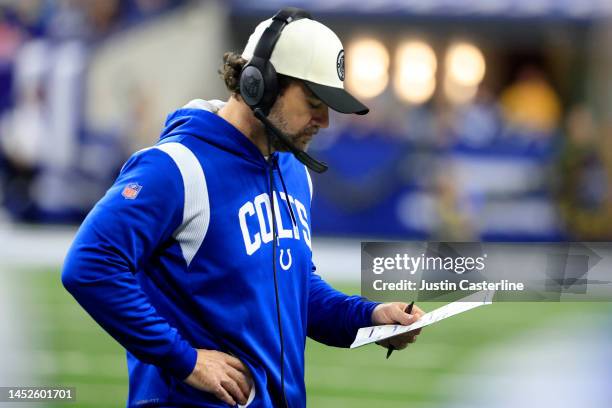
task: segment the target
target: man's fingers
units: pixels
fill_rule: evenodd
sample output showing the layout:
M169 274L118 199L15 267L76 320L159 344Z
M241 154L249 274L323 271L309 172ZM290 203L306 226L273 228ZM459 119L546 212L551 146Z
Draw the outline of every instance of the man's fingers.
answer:
M227 378L221 381L221 384L225 390L229 393L234 400L241 404L245 404L247 402L248 394L244 394L241 389L238 385L233 379L228 376Z
M243 373L234 368L230 367L228 371L228 375L234 380L241 390L242 392L247 398L250 393L252 385L252 380Z
M395 350L402 350L406 348L408 344L408 342L406 341L392 341L391 344Z
M404 345L404 347L409 343L414 343L418 334L419 332L420 334L420 329L418 329L400 335L392 338L390 340L390 344L394 346L394 347L398 347Z
M227 373L231 380L232 384L228 385L232 390L231 394L237 399L238 399L240 404L245 404L248 399L253 383L250 371L246 365L240 359L228 354L224 354L225 360L229 367L228 368ZM235 393L239 392L239 394Z
M404 316L405 321L402 321L401 324L405 326L415 323L416 319L416 315L415 317L414 315L405 313Z
M226 358L225 359L228 364L232 367L244 373L250 377L250 373L248 369L244 363L242 361L235 357L228 354L225 354Z
M425 314L422 309L415 305L413 305L412 314L418 317L419 318Z
M391 339L390 344L391 345L396 349L400 350L406 348L408 344L414 343L416 340L417 336L411 332L407 335L404 335L396 337Z
M416 322L424 313L417 305L413 305L412 309L410 313L405 312L406 308L405 304L401 303L395 303L393 308L389 309L390 318L396 323L406 326Z
M225 389L220 383L215 389L214 391L214 395L219 399L228 404L231 406L235 406L236 404L235 400L232 397Z
M408 325L413 324L416 318L413 314L409 314L405 312L400 308L395 308L391 310L393 314L391 318L401 325Z

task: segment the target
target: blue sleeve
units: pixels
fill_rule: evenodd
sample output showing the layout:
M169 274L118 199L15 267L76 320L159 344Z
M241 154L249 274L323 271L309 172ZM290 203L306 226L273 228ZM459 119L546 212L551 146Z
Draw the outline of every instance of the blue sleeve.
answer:
M66 288L92 317L99 324L124 347L143 362L157 365L181 379L186 378L194 368L197 356L195 349L163 318L159 315L139 285L134 274L141 269L158 245L169 239L182 220L184 188L179 170L170 157L160 150L151 149L136 154L126 163L114 184L89 214L81 226L65 260L62 276L62 282Z
M353 341L359 328L372 325L372 313L378 303L369 301L360 296L348 296L334 289L317 274L313 265L310 280L308 315L308 336L317 341L331 346L342 347L349 347Z

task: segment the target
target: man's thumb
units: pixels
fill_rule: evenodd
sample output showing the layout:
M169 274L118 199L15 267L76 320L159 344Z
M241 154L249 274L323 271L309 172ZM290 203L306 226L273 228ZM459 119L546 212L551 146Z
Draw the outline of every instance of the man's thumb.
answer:
M402 325L409 325L413 323L415 319L414 316L405 312L404 311L402 307L392 308L393 312L392 316L393 320Z

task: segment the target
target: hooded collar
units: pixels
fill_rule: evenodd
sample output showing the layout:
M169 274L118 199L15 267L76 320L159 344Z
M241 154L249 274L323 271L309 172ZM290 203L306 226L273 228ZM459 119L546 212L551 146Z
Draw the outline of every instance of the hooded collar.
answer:
M206 101L201 99L194 99L181 108L168 115L165 126L160 137L160 141L173 136L191 135L219 148L248 160L264 167L268 164L262 153L250 139L234 126L218 115L218 111L226 104L219 100Z

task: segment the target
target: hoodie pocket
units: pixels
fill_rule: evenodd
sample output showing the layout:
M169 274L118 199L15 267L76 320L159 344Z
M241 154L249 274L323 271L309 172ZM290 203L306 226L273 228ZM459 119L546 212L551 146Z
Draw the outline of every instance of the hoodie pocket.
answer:
M239 408L245 408L251 405L251 404L254 400L256 395L256 387L254 382L251 387L251 391L250 391L248 399L245 405L238 405Z

